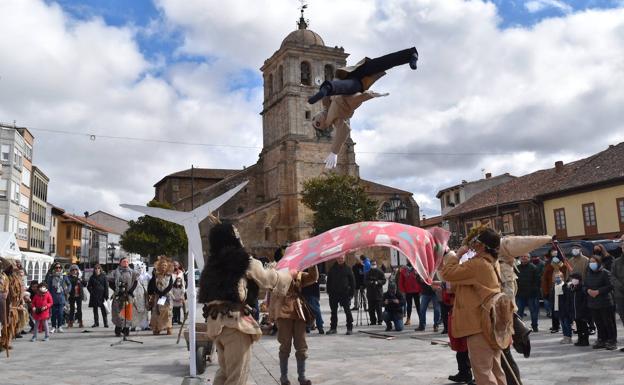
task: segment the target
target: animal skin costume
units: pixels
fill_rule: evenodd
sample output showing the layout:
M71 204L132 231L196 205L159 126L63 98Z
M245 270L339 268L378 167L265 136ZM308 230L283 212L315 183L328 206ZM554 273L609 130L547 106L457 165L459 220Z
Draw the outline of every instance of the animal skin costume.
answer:
M150 296L151 304L151 316L150 325L154 335L158 335L161 330L165 330L169 336L172 332L171 289L173 285L173 280L172 276L173 270L173 264L171 259L165 256L159 256L154 265L153 275L148 286L148 292ZM159 299L162 304L159 304Z
M354 66L339 68L336 72L336 80L326 81L321 85L318 93L308 99L309 104L313 104L322 99L324 109L313 117L313 128L326 133L333 125L335 132L331 152L326 161L326 168L335 168L337 161L337 155L349 135L350 127L347 120L352 117L354 112L362 103L375 97L389 95L374 92L369 90L372 84L385 75L385 71L397 66L409 63L412 69L416 69L416 63L418 59L417 49L413 47L373 59L367 57L363 59Z
M258 324L251 314L251 304L255 304L259 289L267 289L285 296L292 280L290 274L270 268L265 268L260 261L252 258L244 249L236 228L230 224L217 224L209 232L210 254L201 275L198 301L204 304L204 316L207 320L207 334L214 342L218 353L219 367L214 380L213 385L246 385L248 378L252 344L261 337L262 332Z
M134 292L133 312L132 327L138 328L143 330L147 328L149 324L149 315L148 286L149 282L151 279L150 275L146 272L146 268L144 262L135 262L135 268L139 275L137 281L137 286Z
M109 283L114 292L111 313L112 321L115 326L115 335L120 336L122 332L126 335L128 335L132 320L130 311L125 311L126 323L124 328L124 317L119 316L125 303L126 307L131 306L134 300L133 294L137 284L138 275L132 268L119 266L114 272L112 281Z

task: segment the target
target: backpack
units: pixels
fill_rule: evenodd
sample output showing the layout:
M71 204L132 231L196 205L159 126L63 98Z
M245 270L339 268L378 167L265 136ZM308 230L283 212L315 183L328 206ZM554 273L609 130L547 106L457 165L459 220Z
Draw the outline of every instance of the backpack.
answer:
M507 294L500 292L491 295L482 303L481 324L484 336L492 348L498 350L502 350L506 349L511 345L514 332L513 316L514 312L514 308L513 299ZM498 278L500 285L501 281L500 276L494 266L492 266Z

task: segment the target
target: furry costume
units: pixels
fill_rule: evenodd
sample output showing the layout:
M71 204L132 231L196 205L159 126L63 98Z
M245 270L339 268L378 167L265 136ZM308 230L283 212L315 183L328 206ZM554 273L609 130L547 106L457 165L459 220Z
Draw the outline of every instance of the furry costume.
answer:
M326 81L320 86L319 92L308 100L310 104L315 104L318 100L323 99L323 110L313 117L313 127L324 134L333 126L335 131L331 152L326 161L326 168L335 168L337 160L337 155L349 135L350 129L348 121L353 115L354 111L364 102L375 97L384 96L389 94L380 94L369 90L372 84L385 75L385 71L394 67L408 63L415 69L418 56L416 49L412 48L399 51L375 59L365 58L354 66L339 68L336 72L336 80Z
M229 224L217 224L209 231L210 255L201 276L198 302L204 303L204 316L207 320L207 334L214 342L217 349L220 367L214 379L214 385L233 384L246 384L251 354L251 345L260 338L262 332L256 321L250 314L249 304L256 296L254 285L263 289L270 289L285 296L292 279L287 272L278 272L270 268L265 269L260 261L252 259L244 249L235 227Z
M173 283L172 273L173 271L173 264L171 259L165 256L159 256L154 265L153 275L148 286L148 293L150 294L152 310L151 313L150 327L155 335L159 334L161 330L166 330L167 334L172 334L171 305L171 290ZM158 301L165 297L164 304L158 304Z
M141 262L136 262L134 268L138 271L137 286L134 292L133 311L132 327L138 328L144 330L149 326L149 302L147 290L151 276L146 271L145 265Z
M124 327L124 318L120 316L120 313L124 304L132 304L134 299L133 294L136 287L138 274L132 269L120 266L113 272L113 278L110 284L115 293L114 294L111 310L111 315L112 321L115 326L115 334L118 336ZM126 335L129 334L129 326L130 328L132 318L126 315L126 327L123 331Z
M8 268L10 264L8 260L0 258L0 349L7 349L10 345L11 335L10 337L9 331L7 305L7 300L9 292L9 277L5 274L4 270Z

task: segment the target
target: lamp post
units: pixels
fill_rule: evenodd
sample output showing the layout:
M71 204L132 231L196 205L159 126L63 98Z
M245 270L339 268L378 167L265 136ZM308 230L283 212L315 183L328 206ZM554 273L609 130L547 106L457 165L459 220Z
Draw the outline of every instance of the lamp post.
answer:
M401 223L405 223L407 216L408 209L407 205L403 202L398 194L394 194L394 195L389 201L384 204L381 210L381 218L386 221L393 222ZM401 266L401 262L399 252L391 248L391 261L395 256L398 266Z

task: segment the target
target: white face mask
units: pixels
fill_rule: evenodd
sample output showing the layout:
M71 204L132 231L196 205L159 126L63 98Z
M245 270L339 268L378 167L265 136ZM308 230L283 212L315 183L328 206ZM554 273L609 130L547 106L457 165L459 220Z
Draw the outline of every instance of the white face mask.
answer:
M580 249L576 248L572 249L572 255L575 256L579 256L580 254Z
M577 279L572 279L571 281L572 285L576 285L575 286L579 284L581 282Z
M553 251L551 254L552 257L557 257L558 255L558 251Z

